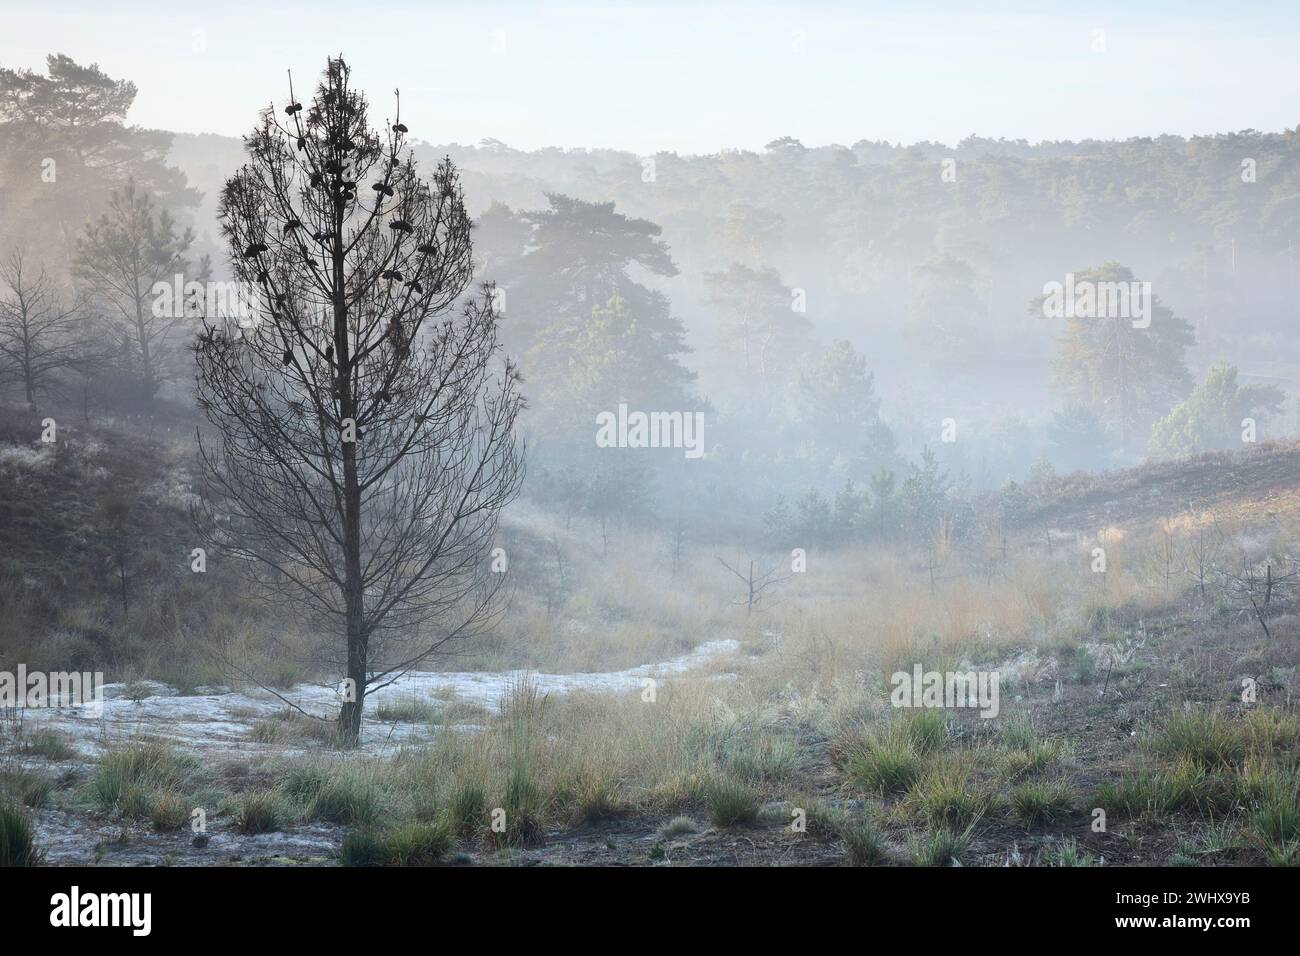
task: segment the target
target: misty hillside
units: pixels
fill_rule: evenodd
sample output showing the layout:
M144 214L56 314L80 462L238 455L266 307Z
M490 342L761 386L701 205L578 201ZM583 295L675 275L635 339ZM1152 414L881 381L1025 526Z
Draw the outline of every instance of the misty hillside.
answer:
M1037 144L968 138L954 147L857 142L853 147L808 147L791 140L774 140L765 152L692 157L666 153L645 157L608 150L516 151L497 141L475 147L416 144L415 155L428 167L447 154L461 167L476 215L499 203L518 213L545 207L550 192L615 204L619 212L657 223L679 271L648 279L667 293L694 350L685 363L700 372L700 386L716 401L730 384L716 353L719 321L707 278L735 262L773 270L786 287L807 291L810 334L824 345L843 337L865 355L879 387L887 419L912 432L957 402L990 439L1021 421L1029 429L1045 425L1053 399L1051 361L1061 330L1030 311L1044 283L1072 271L1116 260L1153 283L1157 296L1197 330L1188 358L1195 372L1224 359L1237 365L1244 381L1295 391L1299 358L1286 331L1296 279L1292 252L1297 135L1243 132L1207 137ZM215 201L224 176L240 162L240 144L231 138L176 136L170 157L206 198L194 213L201 237L214 236ZM480 275L510 289L509 250L496 248L498 209L480 228ZM1023 477L1036 451L1024 448L1010 452L1017 464L997 472L984 462L955 462L982 484ZM1297 407L1291 402L1266 426L1273 437L1292 434ZM958 311L965 318L922 333L936 308ZM1244 157L1254 163L1255 182L1242 183ZM902 434L905 444L919 452L921 436ZM956 182L945 182L943 163L951 159ZM529 302L513 307L531 319Z

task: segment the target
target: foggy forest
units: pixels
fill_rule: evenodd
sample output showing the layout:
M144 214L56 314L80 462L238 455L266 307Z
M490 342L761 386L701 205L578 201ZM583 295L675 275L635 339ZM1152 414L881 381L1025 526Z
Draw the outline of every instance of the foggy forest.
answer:
M72 2L51 19L18 2L0 39L0 867L171 867L1274 867L1300 864L1300 336L1300 125L1275 91L1294 78L1295 23L1265 3L1234 13L1198 4L1044 12L1019 3L868 9L712 5L450 6L444 35L422 48L435 8L365 11L419 20L392 46L335 15L288 38L253 8L177 13L154 60L124 35L156 15L140 2L113 18ZM1055 39L1019 67L1002 53L1038 35ZM894 81L855 87L884 58Z

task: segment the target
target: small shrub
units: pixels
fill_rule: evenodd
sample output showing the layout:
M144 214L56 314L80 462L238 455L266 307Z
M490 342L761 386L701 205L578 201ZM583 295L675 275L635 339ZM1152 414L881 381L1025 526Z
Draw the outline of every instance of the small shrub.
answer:
M256 721L250 728L249 739L259 743L279 746L315 742L327 747L339 747L340 741L337 725L333 722L309 716L290 709L275 712L271 717Z
M295 739L295 735L288 724L282 721L271 719L262 719L253 723L248 732L248 739L254 742L268 745L279 746L287 744Z
M1036 774L1056 766L1060 763L1064 747L1060 741L1050 740L1037 740L1026 749L1004 750L998 756L999 764L1006 777L1013 780Z
M1075 650L1071 661L1070 674L1073 680L1077 683L1086 685L1094 682L1098 674L1098 664L1095 654L1087 646L1079 645Z
M129 783L117 805L117 813L131 820L142 820L151 818L155 796L155 792L135 783Z

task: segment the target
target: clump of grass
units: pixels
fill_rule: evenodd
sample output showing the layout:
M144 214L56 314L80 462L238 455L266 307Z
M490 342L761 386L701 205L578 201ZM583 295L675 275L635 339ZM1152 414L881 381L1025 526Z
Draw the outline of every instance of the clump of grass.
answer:
M445 814L435 821L409 824L399 827L386 834L384 842L388 863L399 866L426 866L440 861L453 846L453 838L449 819Z
M932 767L911 791L910 798L933 827L950 827L960 829L973 825L987 810L990 798L987 793L974 786L965 767L955 762L941 762Z
M352 867L379 866L388 863L388 850L381 835L371 830L353 830L347 834L343 841L340 851L340 861L342 865Z
M1109 813L1115 813L1134 818L1144 816L1160 819L1176 809L1183 802L1183 798L1166 775L1150 771L1141 771L1134 773L1126 773L1117 779L1103 783L1098 787L1094 802Z
M252 835L277 831L282 823L283 813L279 796L274 790L253 790L239 796L235 811L235 827L241 834Z
M945 710L918 708L905 711L884 727L879 727L848 742L843 748L845 753L844 768L850 779L864 789L884 795L904 792L912 788L923 772L927 758L944 750L951 739L951 717Z
M1024 752L1027 759L1027 770L1031 773L1036 773L1054 766L1060 762L1064 746L1060 740L1039 740Z
M998 761L1006 776L1011 779L1017 779L1039 773L1059 765L1064 748L1060 741L1050 740L1038 740L1027 749L1002 751L998 757Z
M1173 713L1152 735L1146 743L1151 752L1170 760L1189 760L1208 767L1231 767L1240 765L1248 753L1248 743L1244 725L1217 711L1206 710Z
M880 864L886 857L886 845L879 830L872 821L865 817L846 817L841 823L838 833L844 843L849 863L854 866L868 866Z
M286 722L273 719L263 719L255 722L249 729L248 738L253 742L270 745L285 745L298 737Z
M1267 754L1275 751L1284 753L1294 750L1300 743L1300 717L1293 713L1267 708L1258 708L1250 711L1245 717L1243 730L1252 751L1258 754Z
M1097 792L1097 805L1109 809L1114 808L1130 817L1148 816L1158 820L1179 812L1193 811L1220 814L1230 811L1238 801L1239 782L1234 778L1210 773L1203 764L1193 759L1184 758L1172 765L1125 775L1119 779L1102 785Z
M999 728L998 733L1001 743L1007 748L1017 751L1030 751L1039 741L1039 732L1033 717L1028 711L1018 710L1006 718Z
M797 750L795 742L787 737L756 733L744 735L732 743L725 756L725 762L729 771L738 777L752 783L767 781L780 782L789 779L795 768Z
M385 833L366 828L351 831L344 839L340 852L340 862L345 866L427 866L439 862L454 845L448 820L445 815L438 821L403 825Z
M517 764L511 767L507 775L505 794L502 809L505 815L505 830L500 833L492 831L497 842L513 845L529 846L537 844L544 836L544 822L546 801L541 788L533 777L527 765Z
M151 817L154 800L154 792L140 785L132 783L128 784L116 806L117 812L128 819L139 820Z
M909 847L913 863L918 866L931 867L939 867L965 864L966 856L969 851L973 832L971 827L959 833L945 827L936 830L923 837L915 837L909 840Z
M436 715L436 709L431 701L412 696L396 699L386 698L376 707L375 718L383 722L392 723L430 723Z
M839 838L841 829L848 821L849 817L845 810L822 802L816 799L804 799L796 802L797 806L804 807L806 832L810 836Z
M453 700L444 704L435 712L435 719L442 724L482 724L487 722L491 716L490 712L482 705L471 701Z
M259 743L281 746L312 741L328 747L338 746L340 742L337 726L332 722L311 717L290 709L275 712L271 717L256 721L249 730L249 739Z
M494 842L512 845L534 845L543 838L545 831L543 823L547 802L535 772L535 752L546 712L547 699L531 676L525 675L509 684L500 702L501 728L509 754L504 796L500 806L505 816L505 830L490 830Z
M1023 784L1013 789L1009 795L1009 801L1012 813L1019 820L1029 826L1043 826L1053 824L1065 817L1070 811L1070 798L1066 789L1060 783L1047 783L1035 781Z
M149 811L151 823L156 832L171 832L181 829L190 818L190 809L184 799L176 791L166 790L158 794L152 802Z
M1200 833L1194 851L1196 855L1216 854L1237 849L1242 846L1242 836L1239 824L1231 820L1224 820L1208 827Z
M40 855L35 848L33 828L27 815L20 806L6 801L0 801L0 867L26 867L35 866L40 863Z
M449 821L453 831L463 836L470 836L479 830L486 822L486 795L484 790L477 782L468 781L460 785L453 793L449 808Z
M1275 795L1264 801L1250 816L1251 834L1275 865L1292 865L1300 855L1300 809L1294 794L1288 795Z
M380 816L381 804L381 792L374 778L362 768L346 766L324 780L311 806L311 814L318 819L342 825L370 826L375 824Z
M327 779L327 774L321 766L313 763L292 765L280 780L278 786L285 795L295 802L308 807L312 806L325 786Z
M905 712L904 716L892 725L891 732L908 743L916 754L924 756L937 752L945 748L950 738L951 717L946 710L931 708L916 708Z
M104 809L121 811L132 817L148 816L152 793L179 788L191 775L197 764L193 757L177 753L169 744L161 741L145 740L106 752L90 785L92 797Z
M677 815L659 828L658 835L662 840L693 834L700 832L700 825L693 819L684 815Z
M23 741L22 750L25 754L42 757L54 761L65 761L77 756L77 752L68 742L64 735L56 731L48 729L35 731Z
M0 794L7 794L22 805L32 808L38 808L46 805L54 788L54 780L47 775L20 768L0 773Z
M1100 864L1094 856L1080 849L1074 838L1051 845L1044 849L1040 856L1040 861L1044 866L1053 867L1092 867Z
M591 769L581 773L571 786L569 795L572 801L572 815L576 823L589 823L617 815L621 810L617 782L611 774L601 769Z
M920 776L924 763L911 741L901 734L884 734L856 748L847 756L846 771L852 782L867 790L887 794L904 792L911 788Z
M708 781L703 789L712 824L720 829L753 824L759 815L760 801L758 794L745 783L725 776L716 776Z

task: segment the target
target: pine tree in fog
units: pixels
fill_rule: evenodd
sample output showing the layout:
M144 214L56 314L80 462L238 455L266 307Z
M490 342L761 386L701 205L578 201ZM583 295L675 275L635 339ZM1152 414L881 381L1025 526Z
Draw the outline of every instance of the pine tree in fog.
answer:
M119 334L128 367L138 372L133 383L141 404L152 403L163 384L174 377L173 358L184 354L174 335L185 318L181 310L155 310L155 284L170 282L188 268L187 252L194 238L192 229L180 230L168 210L157 211L153 198L132 181L112 196L107 213L88 225L77 244L74 266L77 276L104 313L115 334Z
M498 325L488 288L479 299L461 299L472 277L470 225L457 172L445 159L426 183L417 173L398 114L381 133L370 126L366 99L350 86L350 71L342 59L331 59L311 102L266 111L246 143L250 162L225 184L220 213L237 278L256 290L254 314L211 325L196 344L198 401L216 432L200 441L206 476L202 507L221 544L264 584L338 639L326 662L348 678L339 724L344 737L357 738L366 693L395 679L454 639L469 635L491 618L501 576L490 574L488 560L500 510L517 492L522 475L522 448L516 445L514 425L522 403L513 366L499 360Z

